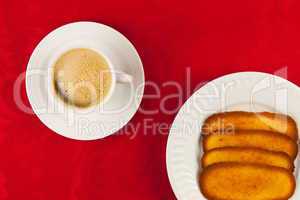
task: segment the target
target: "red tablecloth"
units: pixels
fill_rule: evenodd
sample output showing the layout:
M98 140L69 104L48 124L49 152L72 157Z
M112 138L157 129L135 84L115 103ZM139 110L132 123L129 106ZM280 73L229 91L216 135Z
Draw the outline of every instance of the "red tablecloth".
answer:
M181 84L185 92L188 91L185 75L187 68L191 69L191 87L194 88L200 82L209 80L228 73L240 71L261 71L273 73L287 65L287 78L296 84L300 84L299 70L300 62L300 2L296 0L235 0L213 0L209 1L199 0L190 1L158 0L137 0L121 1L109 0L87 1L72 0L58 1L0 0L0 87L1 93L0 110L0 200L18 200L22 199L35 200L83 200L112 199L167 200L175 198L168 181L165 160L165 153L168 131L159 134L155 126L162 123L171 124L176 113L167 114L161 110L156 114L137 113L130 123L135 125L142 124L135 138L130 140L132 134L116 134L102 140L83 142L68 139L54 133L43 125L35 115L26 114L18 109L13 98L14 82L21 73L25 71L28 60L34 48L43 37L52 30L66 23L84 20L89 20L107 24L117 29L129 38L136 47L144 63L146 81L153 81L160 86L162 96L158 99L144 99L141 106L145 109L158 108L164 96L176 92L176 87L162 85L167 81L172 80ZM181 102L172 99L167 102L167 109L176 109ZM22 99L29 105L23 83L22 88ZM150 130L143 131L145 118L149 121ZM145 94L153 94L153 88L145 88ZM187 99L188 95L184 94L183 99Z

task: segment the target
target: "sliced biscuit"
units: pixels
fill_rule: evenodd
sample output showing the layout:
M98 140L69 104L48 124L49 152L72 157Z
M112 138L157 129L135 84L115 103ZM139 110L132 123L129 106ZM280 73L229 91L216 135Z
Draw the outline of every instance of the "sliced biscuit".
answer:
M202 128L202 132L206 135L221 130L231 130L229 131L237 130L261 130L278 132L282 134L286 135L295 140L299 139L298 138L298 132L296 122L289 116L281 114L275 113L263 112L259 113L236 111L232 112L227 112L214 114L207 118L204 122Z
M202 166L204 168L216 163L231 162L245 163L256 164L262 164L280 167L284 168L288 170L293 171L294 165L290 157L286 153L278 152L249 147L222 147L224 148L213 149L206 152L203 156L201 160Z
M295 179L292 173L285 169L278 167L264 165L252 164L230 163L217 163L205 168L200 175L200 188L204 196L208 199L229 200L251 200L274 199L289 199L293 194L295 190Z
M203 140L203 148L205 152L213 149L225 147L252 147L278 152L283 152L289 155L293 159L295 159L297 154L298 149L297 148L297 144L289 137L285 135L278 133L265 131L242 130L244 131L226 132L227 133L218 132L205 136Z

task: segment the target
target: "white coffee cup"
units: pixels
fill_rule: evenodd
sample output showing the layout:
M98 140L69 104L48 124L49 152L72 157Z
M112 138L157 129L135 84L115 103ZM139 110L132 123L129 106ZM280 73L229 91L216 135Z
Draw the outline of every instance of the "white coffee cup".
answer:
M101 50L92 46L87 45L86 40L84 45L80 44L80 41L74 42L73 40L72 44L66 45L56 51L50 59L49 63L48 72L48 96L50 99L49 103L52 103L57 106L59 110L67 108L76 110L81 111L88 111L97 107L101 108L104 104L108 102L112 97L116 87L116 84L131 84L133 80L133 77L127 73L120 71L116 70L112 60L107 57ZM103 57L108 64L109 71L111 74L111 84L108 92L103 99L95 104L89 106L84 108L75 106L76 105L71 105L64 101L60 98L55 90L53 82L54 78L54 73L53 73L55 62L65 53L71 50L76 49L80 49L88 49L92 50L96 52Z
M74 22L57 28L45 36L39 43L34 50L29 60L26 72L26 91L31 107L39 119L49 128L60 135L70 138L80 140L91 140L103 138L119 130L128 123L137 111L142 100L145 84L144 70L142 62L134 46L126 37L116 30L104 24L93 22ZM113 84L110 88L110 95L106 96L105 100L95 105L90 106L86 108L79 108L64 102L64 101L54 89L54 72L55 63L62 54L72 49L85 48L93 50L97 52L105 58L112 72Z

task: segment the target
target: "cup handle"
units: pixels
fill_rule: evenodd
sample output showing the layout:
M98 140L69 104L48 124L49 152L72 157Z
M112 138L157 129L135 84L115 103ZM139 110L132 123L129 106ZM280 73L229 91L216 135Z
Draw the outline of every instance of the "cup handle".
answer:
M131 83L133 81L133 77L130 75L126 73L122 72L118 72L117 74L116 72L116 82L119 83L123 83L121 84L127 83Z

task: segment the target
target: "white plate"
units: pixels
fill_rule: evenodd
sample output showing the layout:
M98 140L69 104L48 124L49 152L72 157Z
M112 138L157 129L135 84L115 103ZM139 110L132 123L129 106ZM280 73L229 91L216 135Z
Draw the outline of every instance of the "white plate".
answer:
M26 76L26 89L29 100L34 112L45 125L57 133L69 138L81 140L91 140L105 137L121 129L133 116L136 112L142 99L144 88L144 73L141 60L133 45L122 34L110 27L105 25L93 22L78 22L62 26L48 34L38 45L32 54L27 67ZM101 109L97 108L84 110L62 107L51 100L51 98L48 92L50 80L49 72L51 72L51 62L53 62L53 58L59 52L70 47L79 48L79 47L96 49L100 51L114 63L115 70L119 70L131 75L133 79L132 84L117 84L113 94L109 101L103 105Z
M280 77L269 74L257 72L241 72L227 75L216 79L210 82L201 88L192 95L183 106L177 115L171 128L168 140L166 158L168 175L172 188L178 200L202 200L206 199L201 193L198 184L197 175L200 169L197 160L201 157L203 153L201 145L201 135L200 131L203 122L210 114L222 111L238 110L253 111L275 111L287 114L293 117L298 123L299 131L300 117L300 108L299 104L300 96L300 89L292 83ZM300 198L299 155L295 162L296 167L295 174L297 181L297 186L295 194L291 199L295 200Z

